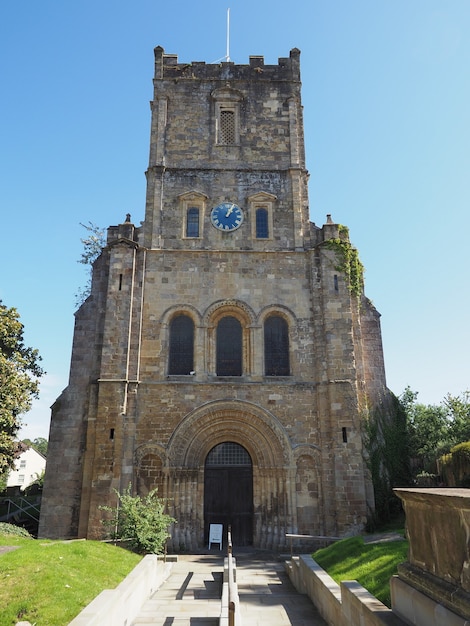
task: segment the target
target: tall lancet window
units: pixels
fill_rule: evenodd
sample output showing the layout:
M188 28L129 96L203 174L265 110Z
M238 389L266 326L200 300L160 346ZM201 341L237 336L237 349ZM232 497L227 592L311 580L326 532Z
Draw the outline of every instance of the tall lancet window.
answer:
M265 207L261 207L256 210L256 238L260 239L264 239L269 237L268 215L268 211Z
M242 326L238 319L232 316L226 316L221 319L217 326L217 332L216 336L217 346L216 372L217 376L241 376L243 371L242 362Z
M265 320L264 327L264 343L265 365L265 376L287 376L290 374L289 361L289 344L288 325L285 319L280 316L270 316Z
M199 208L193 206L188 208L187 212L186 225L186 237L191 238L195 238L199 237Z
M194 368L194 324L192 319L186 315L182 314L173 318L170 323L169 346L169 366L168 373L174 375L189 375Z

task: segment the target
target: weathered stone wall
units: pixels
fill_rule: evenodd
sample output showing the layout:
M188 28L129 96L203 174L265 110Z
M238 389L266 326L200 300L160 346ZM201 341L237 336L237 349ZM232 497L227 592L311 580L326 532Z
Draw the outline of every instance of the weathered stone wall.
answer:
M70 372L70 381L68 386L57 399L52 407L48 449L49 458L45 478L39 530L39 536L56 538L82 536L79 529L79 518L82 499L83 461L88 424L92 420L97 390L96 381L99 376L103 340L105 300L109 267L109 255L105 251L95 264L92 294L76 313Z
M155 480L166 497L172 498L173 513L180 521L174 532L178 545L199 545L202 541L203 463L212 446L228 438L245 446L253 458L255 483L255 537L259 545L279 545L291 529L323 535L350 532L361 527L367 515L366 487L356 381L350 293L342 279L333 280L334 264L331 251L277 254L273 253L146 251L124 242L111 246L111 262L100 376L93 419L88 423L85 470L89 479L83 481L82 514L84 534L98 537L101 532L99 505L108 499L113 488L121 490L138 482L140 467L135 455L143 447L161 469ZM249 335L250 349L246 351L244 376L227 381L215 377L213 318L227 309L244 319ZM263 375L263 316L276 309L289 319L292 375L274 380ZM198 333L194 376L168 376L168 322L173 313L184 310L194 318ZM195 419L183 440L185 448L173 457L171 450L176 434L198 409L219 402L221 406L208 412L210 427ZM205 441L189 468L187 446L191 437ZM263 452L253 447L253 439L262 433L267 440L284 440L281 450L271 441ZM337 288L318 289L318 303L311 281L314 274ZM264 423L256 432L250 433L254 412L262 412ZM85 487L93 480L93 490Z

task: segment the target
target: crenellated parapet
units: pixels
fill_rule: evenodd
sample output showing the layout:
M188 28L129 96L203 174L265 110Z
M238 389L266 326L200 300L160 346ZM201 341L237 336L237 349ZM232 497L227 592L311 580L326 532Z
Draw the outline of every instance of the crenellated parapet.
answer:
M249 57L249 64L236 64L231 61L226 61L208 64L200 61L194 61L190 63L178 63L178 56L174 54L166 54L163 47L159 46L154 49L155 59L155 79L184 79L189 80L193 79L246 80L272 81L283 80L300 81L300 52L297 48L291 49L289 58L278 58L278 65L265 65L263 56L255 55Z

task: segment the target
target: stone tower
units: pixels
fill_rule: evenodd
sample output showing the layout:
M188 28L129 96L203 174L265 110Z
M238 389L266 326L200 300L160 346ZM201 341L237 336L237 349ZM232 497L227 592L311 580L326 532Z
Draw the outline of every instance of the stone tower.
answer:
M48 459L40 526L40 537L102 537L100 505L116 503L115 490L145 494L156 486L177 522L171 530L171 549L195 549L207 543L209 523L231 524L235 544L279 549L286 544L285 534L340 535L360 531L373 507L373 494L365 464L361 424L366 411L381 402L386 392L379 314L363 294L361 269L345 229L328 217L322 229L310 222L302 117L299 49L294 49L276 65L265 65L263 57L253 56L245 66L228 63L182 63L159 47L155 48L155 69L145 219L137 228L129 219L108 229L107 245L94 265L91 295L77 312L69 384L53 406Z

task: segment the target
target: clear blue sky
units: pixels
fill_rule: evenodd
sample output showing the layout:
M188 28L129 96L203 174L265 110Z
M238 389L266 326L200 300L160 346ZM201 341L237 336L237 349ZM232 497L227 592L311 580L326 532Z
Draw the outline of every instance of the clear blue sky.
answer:
M106 0L1 2L0 11L0 138L1 266L0 297L5 305L19 308L27 344L39 349L47 375L42 382L41 399L25 418L24 437L48 436L49 406L67 384L73 331L74 294L86 280L84 269L77 261L81 253L82 222L91 221L103 227L120 223L129 211L136 224L143 220L153 71L153 47L160 45L183 61L218 61L226 53L226 9L231 8L230 56L235 63L247 63L250 55L264 55L266 63L275 63L295 46L301 50L307 165L310 172L311 219L321 226L329 212L335 221L347 225L366 269L366 292L381 313L388 387L398 395L409 384L422 403L439 404L448 392L457 395L470 387L469 342L470 126L470 1L466 0L264 0L176 2Z

